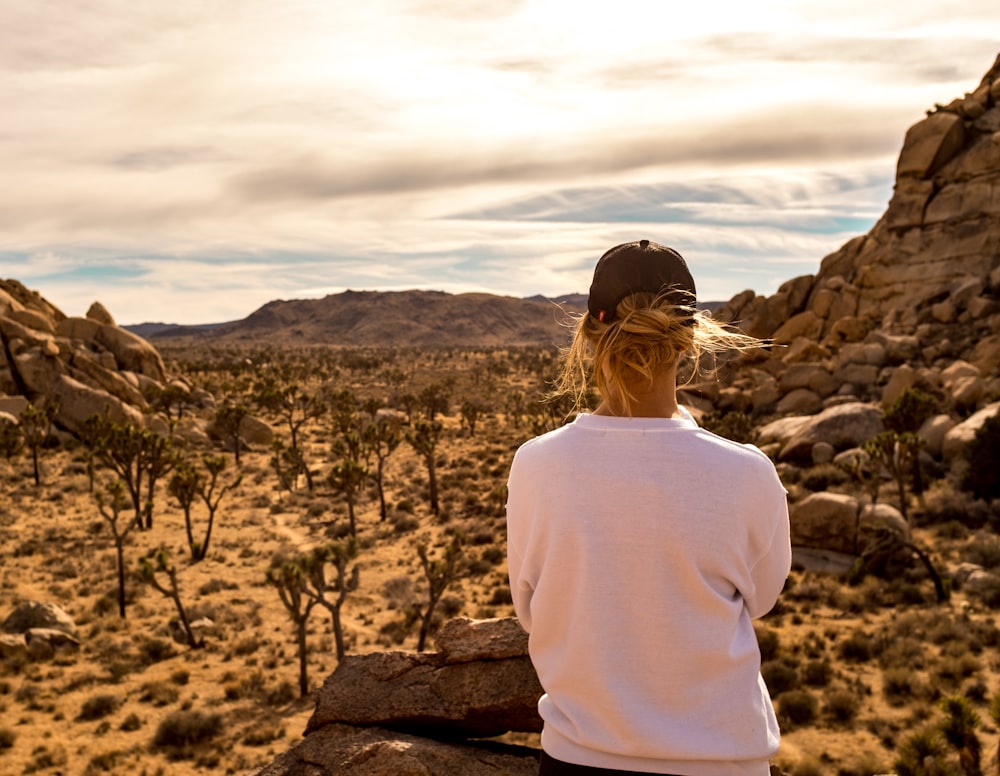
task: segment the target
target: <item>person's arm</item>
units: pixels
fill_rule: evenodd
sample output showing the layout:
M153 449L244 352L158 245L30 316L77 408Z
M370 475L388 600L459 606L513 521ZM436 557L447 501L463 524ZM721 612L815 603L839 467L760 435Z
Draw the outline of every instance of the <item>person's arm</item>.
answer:
M524 539L528 526L528 507L524 498L523 478L517 455L515 455L508 481L507 520L507 560L509 583L515 613L524 630L530 633L531 627L530 601L534 588L522 578L525 543Z
M751 570L752 592L744 594L744 600L751 618L761 617L773 608L783 588L791 567L790 531L786 491L774 473L773 480L756 512L760 521L759 530L765 539L757 546L758 556Z

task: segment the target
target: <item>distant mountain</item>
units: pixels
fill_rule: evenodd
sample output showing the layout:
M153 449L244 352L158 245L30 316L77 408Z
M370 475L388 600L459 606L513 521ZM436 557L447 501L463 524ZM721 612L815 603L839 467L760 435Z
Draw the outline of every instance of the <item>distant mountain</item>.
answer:
M326 344L352 346L504 346L565 344L567 337L563 324L569 314L585 310L586 296L568 295L557 300L540 297L525 299L480 293L450 294L444 292L411 290L400 292L349 291L312 300L277 300L266 304L244 319L227 323L195 326L179 326L157 323L123 327L156 343L174 340L241 343L252 342L292 345Z
M565 324L569 314L586 311L587 294L567 294L552 298L538 295L527 298L499 296L482 293L450 294L444 292L411 290L401 292L349 291L315 300L279 300L268 303L243 320L191 326L162 323L144 323L122 327L150 341L193 340L208 342L239 342L256 341L277 344L328 344L352 346L487 346L567 344ZM718 309L724 302L705 302L700 305L707 310Z

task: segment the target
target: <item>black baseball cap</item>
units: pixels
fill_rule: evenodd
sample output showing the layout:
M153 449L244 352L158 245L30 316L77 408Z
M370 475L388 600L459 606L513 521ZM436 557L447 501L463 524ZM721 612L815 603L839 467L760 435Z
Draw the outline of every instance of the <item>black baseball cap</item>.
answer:
M617 305L626 297L636 292L672 292L674 304L694 309L696 302L696 291L695 284L685 261L679 253L671 248L644 239L639 241L622 244L608 250L597 263L589 293L588 302L589 313L598 320L607 323L615 321Z

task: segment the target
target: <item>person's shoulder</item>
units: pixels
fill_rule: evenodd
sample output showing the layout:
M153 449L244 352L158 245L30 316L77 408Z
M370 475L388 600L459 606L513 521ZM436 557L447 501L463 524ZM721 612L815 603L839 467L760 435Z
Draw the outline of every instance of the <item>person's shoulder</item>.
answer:
M703 428L698 428L698 436L717 450L719 454L746 461L749 464L754 464L772 469L774 468L774 463L762 450L753 444L737 442Z

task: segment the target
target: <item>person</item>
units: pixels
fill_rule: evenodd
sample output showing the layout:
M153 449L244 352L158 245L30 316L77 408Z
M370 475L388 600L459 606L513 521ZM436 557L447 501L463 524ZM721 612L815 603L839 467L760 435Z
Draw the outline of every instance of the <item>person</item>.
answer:
M733 442L700 428L677 399L678 367L686 358L761 346L761 341L720 326L696 308L696 288L685 261L676 251L645 239L611 248L597 263L585 313L580 318L565 358L559 392L574 394L579 404L592 382L601 397L597 409L519 446L509 471L507 513L509 578L515 613L529 636L529 653L544 692L537 705L542 720L540 776L652 773L698 776L765 776L779 741L778 723L760 671L760 653L751 621L772 609L787 578L791 559L786 493L771 462L758 448Z

